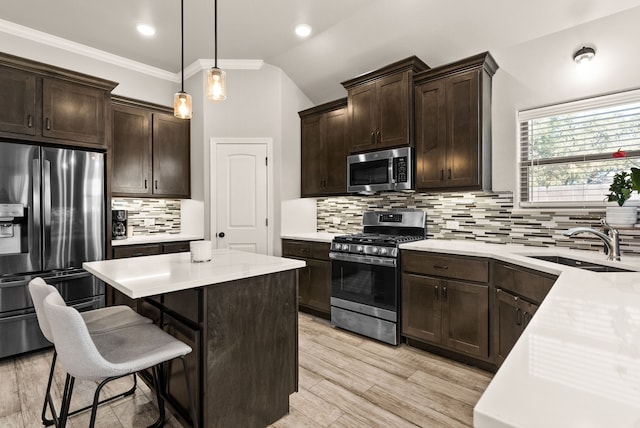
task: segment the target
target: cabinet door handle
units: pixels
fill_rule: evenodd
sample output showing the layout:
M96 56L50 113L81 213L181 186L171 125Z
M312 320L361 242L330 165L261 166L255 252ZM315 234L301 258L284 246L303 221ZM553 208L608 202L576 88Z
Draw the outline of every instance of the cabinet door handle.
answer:
M370 137L370 142L371 144L375 144L375 132L372 131Z
M28 116L28 122L27 124L28 128L32 128L33 126L33 117L30 113Z
M381 133L382 132L378 131L376 133L376 143L380 143L381 141Z
M436 300L439 300L439 287L440 286L436 285L434 287L435 296Z
M51 120L48 118L46 118L45 121L45 126L46 130L51 130Z
M448 170L448 179L451 180L452 176L452 171L450 167Z
M436 269L441 269L446 270L448 269L448 265L434 265L432 266Z
M443 181L444 179L444 169L441 169L440 180Z
M158 180L155 180L155 188L157 191L158 187Z
M147 189L148 185L147 184L147 179L145 179L144 182L144 189Z
M522 326L522 313L520 309L521 308L516 308L516 324L520 326L521 324Z
M444 286L442 288L442 296L443 300L446 300L447 298L447 288L448 287Z

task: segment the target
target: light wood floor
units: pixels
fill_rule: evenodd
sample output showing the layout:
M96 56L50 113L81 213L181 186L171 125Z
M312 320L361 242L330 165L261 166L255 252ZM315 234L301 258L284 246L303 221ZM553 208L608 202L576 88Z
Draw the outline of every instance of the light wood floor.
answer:
M358 428L385 427L466 427L472 425L472 409L491 379L490 373L445 359L407 346L392 347L331 327L328 322L301 313L299 317L299 392L290 396L290 414L273 424L273 428L332 427ZM0 361L0 428L29 428L41 426L40 413L51 357L51 350ZM153 422L157 414L152 394L142 381L133 397L124 398L99 408L97 426L109 428L134 428L147 426ZM85 382L76 385L72 409L91 402L94 385ZM59 401L64 384L64 372L61 368L55 372L54 400ZM89 417L86 412L70 419L70 428L87 427ZM124 378L104 392L109 395L117 389L125 390L131 382ZM181 427L172 416L166 427Z

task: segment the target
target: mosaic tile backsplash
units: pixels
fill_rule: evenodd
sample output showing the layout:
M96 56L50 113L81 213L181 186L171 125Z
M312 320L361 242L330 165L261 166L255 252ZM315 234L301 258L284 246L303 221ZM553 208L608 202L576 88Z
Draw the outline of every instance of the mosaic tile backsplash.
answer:
M180 200L166 199L154 199L114 198L111 203L112 209L123 209L128 211L128 226L132 226L134 236L139 235L145 235L161 233L180 233L181 229L181 205ZM152 226L148 223L154 223Z
M521 209L514 213L514 198L511 192L486 193L480 192L430 194L390 192L372 196L352 196L317 199L317 230L322 232L353 233L361 231L362 211L401 208L413 208L425 210L427 217L427 234L429 239L469 239L501 244L513 243L531 246L558 246L576 249L602 251L603 244L599 239L588 234L566 237L561 233L572 227L583 226L602 230L600 220L604 215L604 209L572 211L564 210L555 212L530 210L523 214ZM636 230L620 230L620 243L622 252L640 254L640 228Z

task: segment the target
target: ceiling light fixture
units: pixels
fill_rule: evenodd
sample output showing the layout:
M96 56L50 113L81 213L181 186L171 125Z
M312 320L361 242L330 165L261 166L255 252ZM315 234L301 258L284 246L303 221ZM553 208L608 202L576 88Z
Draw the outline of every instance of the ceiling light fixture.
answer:
M155 35L156 31L156 29L152 26L148 24L142 23L137 23L136 26L136 30L141 34L148 37Z
M590 47L583 46L583 47L574 53L573 57L574 61L578 64L582 64L586 63L590 61L594 58L596 52L594 48Z
M181 91L174 94L174 116L183 119L190 119L192 116L192 97L184 91L184 0L181 0Z
M214 0L214 36L215 40L214 49L214 67L208 70L207 77L207 81L206 94L207 98L213 101L221 101L226 100L226 73L217 66L217 46L218 42L217 31L217 0Z
M300 37L307 37L311 34L312 30L311 26L307 24L297 24L294 30L296 34Z

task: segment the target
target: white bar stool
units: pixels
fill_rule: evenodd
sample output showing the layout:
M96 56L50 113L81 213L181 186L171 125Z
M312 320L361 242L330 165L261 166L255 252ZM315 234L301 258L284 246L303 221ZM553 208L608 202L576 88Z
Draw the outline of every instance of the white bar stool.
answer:
M90 334L98 334L130 326L146 324L151 324L152 320L138 314L126 305L101 308L80 313ZM38 277L29 282L29 290L35 309L40 329L43 335L49 342L53 343L53 336L43 306L44 299L51 293L58 293L56 288L46 283L43 279ZM54 350L41 417L44 426L54 425L54 420L46 417L47 404L53 405L50 391L58 352ZM134 373L132 388L120 394L108 398L100 402L100 404L134 394L137 384L137 379ZM91 405L69 413L73 415L89 409Z
M112 331L91 335L80 313L74 307L68 307L57 291L48 295L44 301L44 308L53 336L55 348L67 374L59 418L54 416L56 427L62 428L66 426L75 379L90 380L102 380L95 391L91 414L90 428L94 428L100 391L104 385L111 381L144 369L153 368L154 380L159 410L159 419L151 427L163 427L165 415L161 384L158 378L158 374L161 364L177 358L181 358L190 404L193 427L198 428L198 422L187 364L184 356L193 351L189 346L165 332L155 324L145 324L127 327ZM55 416L55 410L52 405L51 411Z

